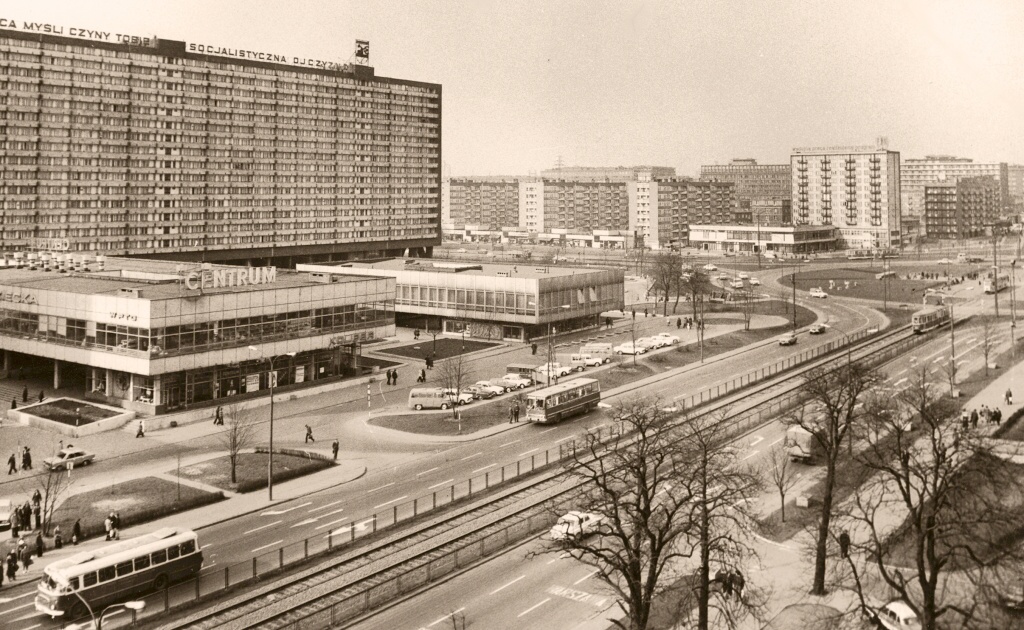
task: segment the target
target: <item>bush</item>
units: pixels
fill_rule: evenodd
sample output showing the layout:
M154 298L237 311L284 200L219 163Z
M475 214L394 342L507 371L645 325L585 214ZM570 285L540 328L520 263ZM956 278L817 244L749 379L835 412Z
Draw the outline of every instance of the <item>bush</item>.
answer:
M274 482L279 484L286 481L323 470L333 465L331 461L314 458L309 459L309 466L305 466L300 468L286 469L274 472ZM250 492L267 487L267 480L265 476L260 478L252 479L240 481L237 485L237 492L242 493Z

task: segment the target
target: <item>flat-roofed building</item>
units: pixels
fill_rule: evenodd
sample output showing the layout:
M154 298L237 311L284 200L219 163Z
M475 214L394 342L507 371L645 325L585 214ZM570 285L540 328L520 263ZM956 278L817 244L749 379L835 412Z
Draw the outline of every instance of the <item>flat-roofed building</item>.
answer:
M393 277L397 283L395 305L398 323L446 333L480 338L525 341L549 334L549 323L556 333L598 326L602 312L624 308L624 271L616 269L574 268L529 264L483 264L421 259L399 258L378 261L341 263L327 265L301 264L299 270L326 274L386 276Z
M1024 201L1024 197L1014 197L1022 192L1024 167L1005 163L977 162L970 158L964 158L948 155L930 155L923 158L908 158L903 161L901 168L901 191L903 203L903 212L909 215L923 217L926 211L925 202L925 187L947 183L955 185L958 179L971 177L990 176L998 183L1001 208L1009 207L1013 201ZM925 230L929 229L926 221Z
M1002 195L1000 182L991 176L957 178L955 182L928 185L924 187L925 195L924 217L928 236L941 239L964 239L987 235L990 228L1000 217Z
M652 197L654 201L657 247L684 247L688 245L691 224L718 223L732 223L735 212L735 186L732 182L700 181L685 177L669 177L656 179L652 184Z
M691 246L708 251L753 254L802 255L836 250L836 229L831 226L766 226L736 225L691 225L689 238Z
M727 165L702 165L699 179L706 181L732 182L735 186L735 193L738 203L742 201L792 199L792 177L790 164L758 164L756 159L734 159Z

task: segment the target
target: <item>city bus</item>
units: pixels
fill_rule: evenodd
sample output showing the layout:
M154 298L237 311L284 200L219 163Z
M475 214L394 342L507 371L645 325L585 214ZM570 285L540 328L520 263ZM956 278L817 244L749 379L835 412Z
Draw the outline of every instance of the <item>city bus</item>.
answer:
M998 293L1009 286L1009 276L1006 274L1000 274L994 278L990 277L984 281L984 292L988 294Z
M557 422L575 414L584 414L594 409L600 401L600 385L596 379L584 378L577 378L554 386L537 390L527 395L526 408L526 419L530 422L542 423Z
M170 583L196 576L202 567L203 557L195 532L176 528L164 528L149 534L107 545L91 551L85 551L54 562L44 568L34 603L36 610L52 617L63 616L68 619L76 619L87 615L90 608L96 611L112 603L129 600L136 595L152 590L164 590Z
M912 317L912 328L914 332L920 334L931 330L949 323L950 314L948 306L935 306L915 313Z

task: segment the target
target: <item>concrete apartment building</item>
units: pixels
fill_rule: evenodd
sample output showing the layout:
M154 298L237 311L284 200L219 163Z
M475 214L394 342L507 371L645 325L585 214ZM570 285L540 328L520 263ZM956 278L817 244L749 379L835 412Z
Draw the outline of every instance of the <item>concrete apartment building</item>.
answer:
M476 225L490 229L499 229L506 226L518 225L520 218L520 180L514 177L478 177L474 178L454 178L448 182L449 192L449 216L452 225Z
M754 158L734 159L727 165L705 165L701 167L700 180L705 181L732 182L735 186L736 208L735 223L757 223L760 219L763 225L780 225L790 220L779 202L786 199L787 205L792 197L792 177L790 164L759 165Z
M971 159L945 155L932 155L920 159L910 158L904 160L901 169L901 184L902 206L905 215L922 217L925 213L925 186L948 183L955 184L958 179L963 178L990 176L998 183L1001 208L1009 208L1014 200L1023 202L1024 184L1024 166L1001 163L987 163L975 162ZM1015 190L1011 194L1011 182Z
M735 186L732 182L699 181L684 177L666 177L656 179L652 184L656 220L652 246L656 248L673 247L684 247L689 245L689 232L691 224L726 224L734 222L735 204Z
M792 211L794 225L833 226L837 228L838 247L852 249L879 249L898 248L901 244L901 177L899 152L889 150L887 140L880 137L874 145L795 148L791 156L793 184Z
M426 256L440 240L441 85L376 76L373 67L149 37L118 36L117 42L40 33L17 20L6 20L0 32L0 202L5 217L0 228L0 247L9 251L29 248L33 239L67 239L72 252L291 267L297 261L334 260L409 252ZM59 25L46 25L52 34L73 31Z
M1002 195L1004 188L992 175L976 177L961 177L952 182L935 183L924 187L924 217L927 233L930 237L942 239L963 239L982 236L988 233L987 227L1000 218L1002 207Z

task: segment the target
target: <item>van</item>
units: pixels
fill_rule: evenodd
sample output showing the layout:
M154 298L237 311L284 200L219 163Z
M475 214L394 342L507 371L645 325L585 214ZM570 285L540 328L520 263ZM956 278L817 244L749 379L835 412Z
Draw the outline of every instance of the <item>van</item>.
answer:
M415 410L430 409L447 409L451 407L451 400L445 394L442 388L414 388L409 392L408 407Z
M606 356L598 356L582 353L570 355L570 364L575 368L581 370L588 367L597 367L610 361L610 358Z
M613 354L613 344L609 343L588 343L580 347L579 353L595 356L603 356L608 357Z
M510 364L506 366L506 374L515 374L531 380L531 382L534 378L534 370L536 366L532 364Z

